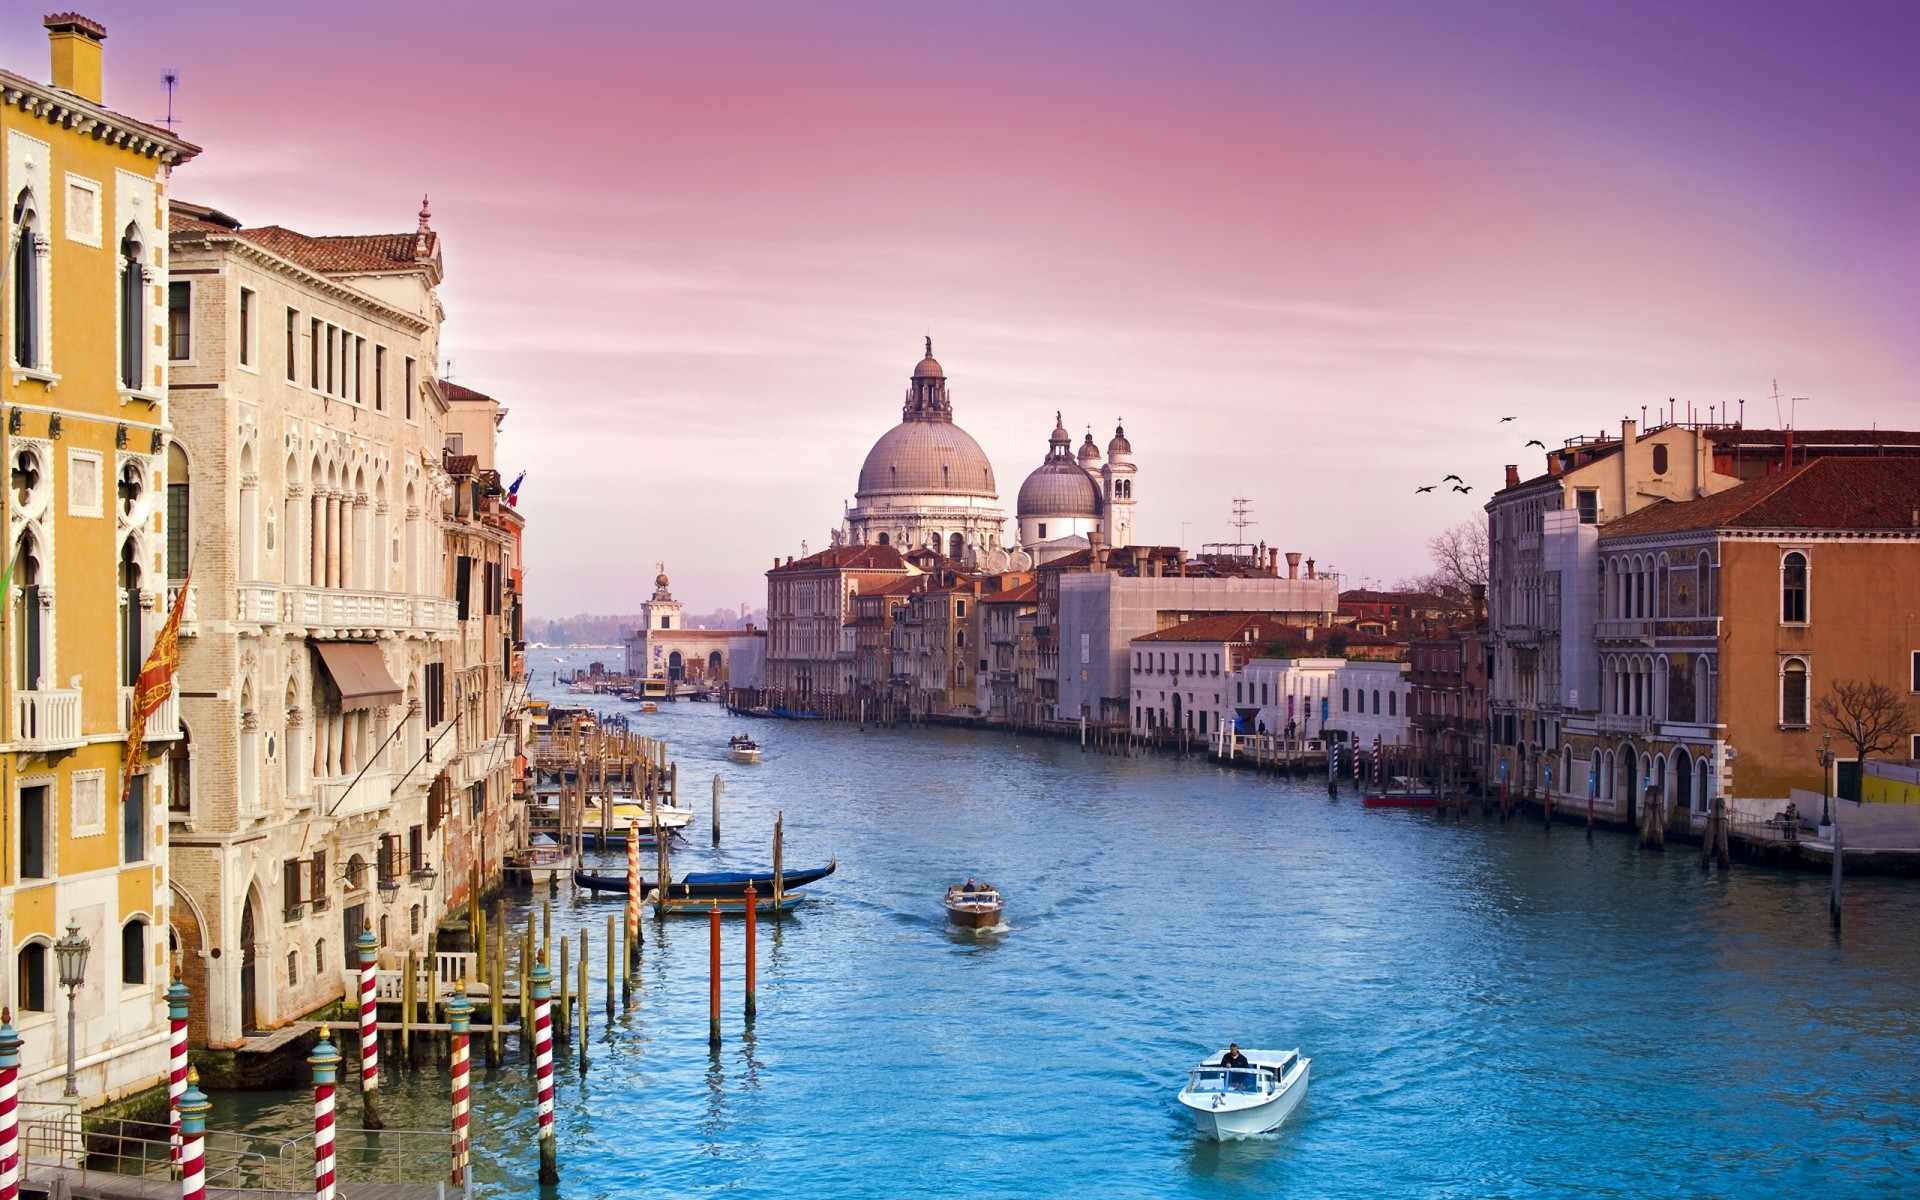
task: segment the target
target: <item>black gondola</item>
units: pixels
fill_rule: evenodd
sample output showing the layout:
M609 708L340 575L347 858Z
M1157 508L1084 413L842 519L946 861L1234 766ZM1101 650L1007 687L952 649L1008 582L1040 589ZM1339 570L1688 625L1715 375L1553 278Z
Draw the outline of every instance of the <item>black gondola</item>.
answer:
M758 892L770 894L774 879L773 871L760 872L693 872L674 882L671 889L675 896L739 896L752 883ZM599 874L576 870L573 876L576 886L596 893L627 894L626 874ZM790 891L825 878L836 870L837 861L832 861L822 868L784 872L783 888ZM655 886L643 876L641 882L643 895Z

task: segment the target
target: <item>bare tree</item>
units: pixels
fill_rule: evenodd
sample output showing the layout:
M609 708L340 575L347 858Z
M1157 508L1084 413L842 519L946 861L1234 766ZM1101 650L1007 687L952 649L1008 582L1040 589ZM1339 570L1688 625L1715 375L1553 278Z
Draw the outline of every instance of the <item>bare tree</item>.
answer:
M1828 694L1820 696L1815 705L1820 726L1855 747L1862 769L1870 754L1889 754L1899 748L1913 725L1909 699L1880 681L1846 679L1833 681Z
M1430 538L1427 544L1432 566L1431 572L1402 581L1401 589L1440 594L1455 594L1465 599L1476 585L1484 586L1488 579L1488 528L1485 519L1469 519Z

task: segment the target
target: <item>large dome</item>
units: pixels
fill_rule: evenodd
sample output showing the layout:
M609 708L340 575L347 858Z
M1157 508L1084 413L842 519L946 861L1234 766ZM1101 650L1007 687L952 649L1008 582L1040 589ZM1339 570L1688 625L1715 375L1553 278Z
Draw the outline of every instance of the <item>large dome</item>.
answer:
M971 436L950 421L907 420L892 428L874 444L861 469L856 499L862 502L873 496L934 494L998 499L990 460Z
M1091 476L1072 457L1051 457L1030 473L1018 491L1017 517L1069 518L1074 517L1097 518L1100 514L1100 490Z

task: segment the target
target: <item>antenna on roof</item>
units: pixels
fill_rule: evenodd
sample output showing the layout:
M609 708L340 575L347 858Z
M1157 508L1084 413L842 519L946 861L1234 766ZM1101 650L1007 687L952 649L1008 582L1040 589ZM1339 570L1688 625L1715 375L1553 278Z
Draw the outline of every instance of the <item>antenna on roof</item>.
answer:
M1238 531L1238 541L1243 544L1246 542L1245 533L1247 527L1258 522L1250 517L1251 501L1244 497L1236 497L1232 499L1233 511L1233 517L1231 521Z
M173 114L173 103L174 95L179 79L178 70L171 68L163 69L162 81L167 97L167 107L166 114L160 121L171 131L177 122Z

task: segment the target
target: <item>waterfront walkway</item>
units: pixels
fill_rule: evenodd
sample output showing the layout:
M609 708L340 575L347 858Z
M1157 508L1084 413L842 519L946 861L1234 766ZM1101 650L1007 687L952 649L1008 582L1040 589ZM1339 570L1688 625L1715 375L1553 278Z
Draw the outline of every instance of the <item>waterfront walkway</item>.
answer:
M57 1180L64 1180L68 1195L77 1200L177 1200L181 1193L180 1182L157 1176L129 1176L67 1168L43 1166L33 1168L20 1187L23 1200L45 1200ZM336 1189L339 1200L434 1200L448 1194L437 1186L413 1184L341 1182ZM208 1186L208 1200L305 1200L313 1195L313 1189L255 1189Z

